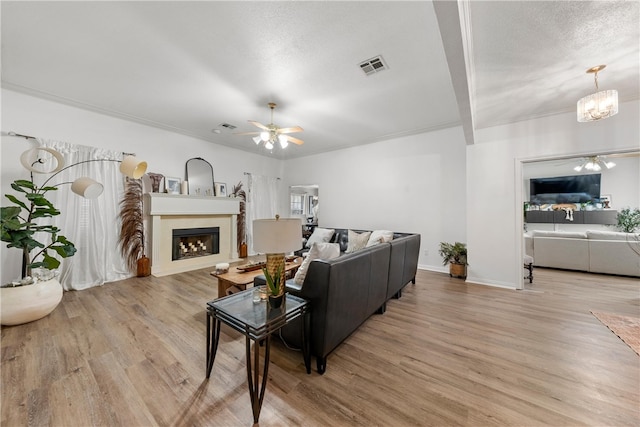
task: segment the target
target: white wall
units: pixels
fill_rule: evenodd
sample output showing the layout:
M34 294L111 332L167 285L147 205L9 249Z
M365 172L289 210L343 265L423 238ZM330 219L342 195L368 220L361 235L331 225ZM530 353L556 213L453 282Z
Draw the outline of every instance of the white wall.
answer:
M229 188L241 181L245 183L243 189L247 190L246 172L271 176L283 176L283 161L253 154L148 126L92 112L3 89L2 94L2 132L13 131L17 133L78 144L132 152L149 163L148 171L184 179L186 161L193 157L201 157L213 164L215 181L226 182ZM19 155L34 144L22 138L2 136L1 152L1 185L2 195L11 192L10 182L18 178L28 178L28 174L19 164ZM20 275L20 252L15 249L7 249L3 243L0 249L2 264L1 280L4 284ZM288 187L283 185L283 193L288 201ZM3 195L2 206L7 203Z
M440 241L465 241L466 230L465 153L465 142L461 126L423 134L410 136L302 158L287 160L285 176L288 185L313 183L319 185L319 226L326 227L365 229L387 229L395 231L420 233L422 239L419 263L421 268L445 271L437 251Z
M621 104L619 114L609 119L591 123L577 123L574 112L480 130L476 132L474 145L467 148L467 239L470 263L467 281L517 288L522 281L523 271L521 263L522 247L522 178L521 161L564 156L570 156L630 149L638 149L640 141L639 102L635 101Z

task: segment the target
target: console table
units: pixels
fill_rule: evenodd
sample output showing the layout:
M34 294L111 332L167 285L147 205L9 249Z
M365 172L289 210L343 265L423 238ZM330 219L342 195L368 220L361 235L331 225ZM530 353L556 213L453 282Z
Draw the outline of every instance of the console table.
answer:
M612 209L603 209L605 210L579 211L573 211L573 221L567 220L565 211L537 211L536 210L526 211L525 216L525 222L530 223L542 223L565 224L596 224L613 225L617 224L617 211Z
M310 359L310 344L309 340L310 316L309 303L305 299L287 294L282 306L277 309L272 309L266 300L257 303L253 303L253 289L248 289L207 303L206 353L206 378L210 377L219 342L221 322L246 336L246 353L247 377L253 413L254 423L258 423L259 416L267 382L270 352L270 336L286 324L299 317L304 315L304 324L302 336L304 362L307 374L311 374ZM262 377L262 383L259 382L259 369L260 347L263 342L265 347ZM253 358L251 355L251 341L254 342Z

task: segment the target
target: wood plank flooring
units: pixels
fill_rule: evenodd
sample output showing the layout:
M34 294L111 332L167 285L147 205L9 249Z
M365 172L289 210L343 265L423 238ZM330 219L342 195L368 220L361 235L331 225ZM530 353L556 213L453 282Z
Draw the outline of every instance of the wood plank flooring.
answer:
M535 282L522 292L469 284L440 273L419 271L416 285L408 284L401 299L389 301L385 315L374 315L328 357L327 373L306 375L301 353L287 349L278 339L273 341L268 384L260 419L260 426L576 426L640 426L640 357L589 313L593 310L640 317L640 285L637 279L535 268ZM134 278L83 291L65 292L62 303L50 316L29 324L1 328L1 426L245 426L253 424L246 378L244 337L224 326L211 380L205 381L205 303L215 297L217 284L207 269L160 278Z

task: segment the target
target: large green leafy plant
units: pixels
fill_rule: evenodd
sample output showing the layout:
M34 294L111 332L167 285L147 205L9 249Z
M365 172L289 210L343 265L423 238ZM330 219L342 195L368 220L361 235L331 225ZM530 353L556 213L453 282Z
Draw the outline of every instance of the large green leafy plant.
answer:
M16 191L17 195L8 194L4 196L14 205L1 207L1 240L7 243L7 248L17 248L23 251L22 270L22 277L30 276L33 268L42 267L52 270L59 267L60 262L55 255L65 258L73 256L76 252L75 245L60 233L60 229L53 225L39 222L61 214L45 196L47 192L57 190L57 187L47 186L39 187L34 184L32 175L31 180L16 180L11 185L12 189Z

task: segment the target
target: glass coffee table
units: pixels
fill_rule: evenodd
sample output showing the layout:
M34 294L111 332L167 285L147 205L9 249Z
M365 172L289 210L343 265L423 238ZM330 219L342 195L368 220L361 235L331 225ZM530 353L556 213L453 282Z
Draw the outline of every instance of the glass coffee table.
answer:
M258 302L253 302L253 289L249 289L207 303L207 335L206 378L210 377L219 341L221 323L224 323L244 335L246 340L246 353L247 377L254 419L254 423L258 422L259 416L266 387L270 352L270 336L284 325L303 315L304 321L302 336L304 362L307 374L311 374L309 341L310 313L309 302L301 298L288 294L281 307L273 310L265 299ZM260 348L264 342L265 351L261 385L259 381L259 368ZM251 341L254 341L254 350L252 358L251 351Z

